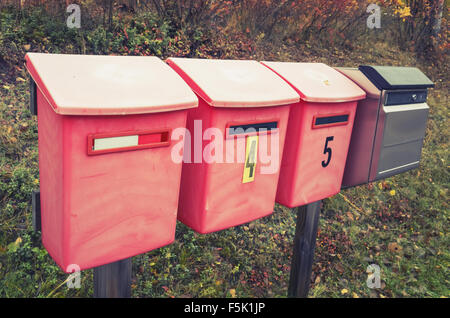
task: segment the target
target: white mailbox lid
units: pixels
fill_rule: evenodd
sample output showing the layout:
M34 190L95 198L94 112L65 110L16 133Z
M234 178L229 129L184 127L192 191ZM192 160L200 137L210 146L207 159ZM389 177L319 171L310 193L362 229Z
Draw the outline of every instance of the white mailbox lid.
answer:
M156 57L81 55L59 54L27 53L26 58L26 66L37 85L56 113L67 115L118 115L162 112L197 107L198 99L185 82L165 63Z
M301 99L309 102L332 103L354 101L363 99L366 95L362 89L345 76L331 67L321 63L307 63L285 62L261 62L278 74L294 87L300 95Z
M169 58L166 62L177 71L195 92L211 106L220 107L251 107L278 106L299 102L299 95L284 81L271 71L256 61L244 60L214 60L179 58Z

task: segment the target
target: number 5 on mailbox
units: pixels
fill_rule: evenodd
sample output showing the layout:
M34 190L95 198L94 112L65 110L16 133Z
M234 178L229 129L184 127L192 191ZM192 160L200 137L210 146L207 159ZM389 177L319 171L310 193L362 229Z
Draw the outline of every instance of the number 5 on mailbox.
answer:
M328 166L331 160L332 152L332 150L328 143L330 142L328 141L332 141L334 140L334 136L329 136L328 138L327 136L325 143L324 154L327 154L328 156L326 160L322 161L322 167L324 167L324 168Z

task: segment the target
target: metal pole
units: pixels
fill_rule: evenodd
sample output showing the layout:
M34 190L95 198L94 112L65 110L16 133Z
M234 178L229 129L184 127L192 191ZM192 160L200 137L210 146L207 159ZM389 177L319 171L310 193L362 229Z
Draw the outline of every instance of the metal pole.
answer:
M94 298L131 298L131 279L132 267L131 258L127 258L119 261L104 265L94 268Z
M40 194L39 190L34 191L36 190L32 191L32 222L34 232L41 231L41 209Z
M307 205L295 208L294 210L297 210L297 216L296 231L294 239L294 244L288 292L288 297L295 297L302 298L307 297L310 285L311 276L318 225L321 201L320 200Z

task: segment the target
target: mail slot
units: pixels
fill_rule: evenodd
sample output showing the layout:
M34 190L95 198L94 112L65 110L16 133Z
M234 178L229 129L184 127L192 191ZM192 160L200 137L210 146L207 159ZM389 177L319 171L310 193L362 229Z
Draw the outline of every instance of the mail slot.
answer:
M166 61L180 74L199 97L199 107L188 112L187 126L193 141L184 148L190 148L191 157L185 159L183 166L178 215L179 220L200 233L206 233L220 230L251 221L273 213L279 168L286 133L290 104L295 103L300 99L297 93L280 78L256 61L212 60L176 58L170 58ZM214 154L222 154L213 160L208 159L212 133L217 144ZM267 161L263 158L267 153Z
M51 256L65 272L71 263L85 269L124 259L171 243L174 239L180 179L182 166L171 159L172 148L171 135L174 129L185 126L188 109L198 106L198 100L188 86L166 63L155 57L93 56L27 53L26 66L32 78L35 95L31 102L37 106L42 232L42 241Z
M295 207L311 203L337 194L340 190L357 105L357 101L365 97L364 91L346 77L327 65L318 63L261 62L287 81L296 90L300 97L300 102L292 106L289 117L288 127L276 197L275 201L288 207Z
M342 186L349 187L358 185L389 177L409 170L419 166L429 108L426 103L427 89L434 86L432 82L419 69L411 67L367 66L360 66L359 69L353 68L336 68L342 73L359 85L367 94L367 98L360 101L357 111Z

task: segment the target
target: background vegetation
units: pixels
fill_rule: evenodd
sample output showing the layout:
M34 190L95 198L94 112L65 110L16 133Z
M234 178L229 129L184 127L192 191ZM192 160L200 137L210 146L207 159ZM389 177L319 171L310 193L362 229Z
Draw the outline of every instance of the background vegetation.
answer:
M60 53L175 56L314 62L324 62L333 66L355 66L362 64L417 66L437 84L429 93L430 114L424 146L421 168L386 180L346 190L332 198L324 200L313 270L311 297L449 297L449 212L448 201L449 167L448 38L447 7L443 0L434 1L396 0L376 1L382 8L381 29L369 29L366 25L368 1L327 1L323 0L281 1L260 0L224 1L205 0L101 1L69 1L81 5L81 29L68 29L66 25L68 2L60 1L1 1L0 8L0 297L92 297L92 270L83 271L81 289L68 289L63 283L67 278L50 258L40 242L40 233L33 233L31 223L31 190L39 188L37 136L36 120L28 111L28 77L23 66L24 56L27 51ZM199 235L178 222L175 244L133 258L133 297L286 297L296 216L287 208L276 205L273 215L251 223L208 235ZM381 267L382 286L378 289L368 289L366 267L373 263Z

